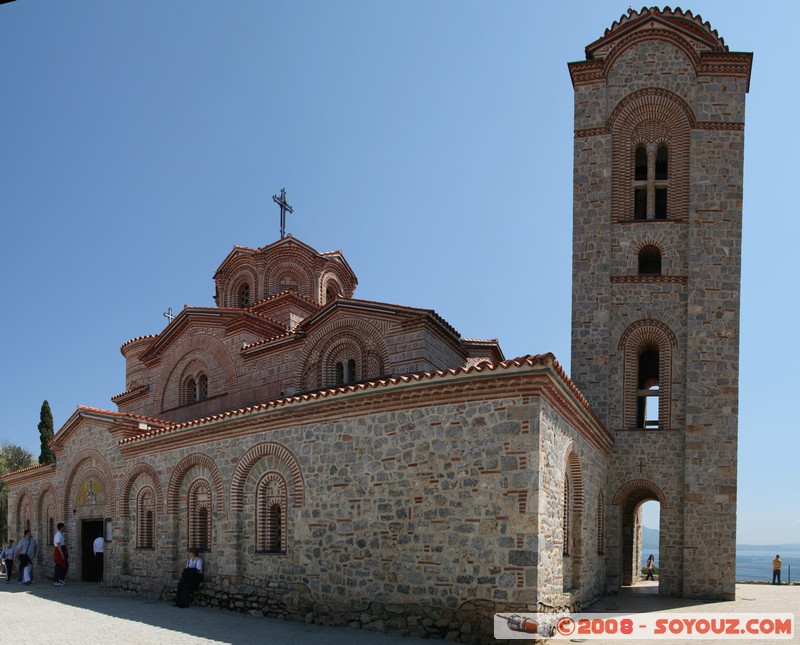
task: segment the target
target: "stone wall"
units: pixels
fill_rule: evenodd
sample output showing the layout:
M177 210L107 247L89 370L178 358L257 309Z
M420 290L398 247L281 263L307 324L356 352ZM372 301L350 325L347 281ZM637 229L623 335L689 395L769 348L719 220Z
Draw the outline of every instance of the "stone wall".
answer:
M114 538L106 550L106 584L168 599L183 566L188 539L188 487L201 478L212 488L212 547L204 556L207 576L199 602L287 618L479 642L490 639L492 611L578 608L598 595L605 577L604 558L596 552L597 499L605 479L605 462L610 444L604 431L557 375L539 368L526 374L486 378L478 372L419 385L412 382L368 394L355 390L326 399L195 424L120 445L122 434L112 415L104 421L88 414L63 431L56 469L37 479L21 475L9 498L12 510L25 498L40 499L47 485L57 491L73 554L70 577L79 577L83 567L80 551L82 520L113 518ZM255 540L255 482L265 472L279 472L289 484L288 544L284 553L258 553ZM562 524L565 459L574 454L580 466L582 509L580 542L588 545L579 554L575 584L565 593ZM155 490L156 548L137 547L137 494L144 485ZM105 505L75 505L80 482L90 474L102 483Z

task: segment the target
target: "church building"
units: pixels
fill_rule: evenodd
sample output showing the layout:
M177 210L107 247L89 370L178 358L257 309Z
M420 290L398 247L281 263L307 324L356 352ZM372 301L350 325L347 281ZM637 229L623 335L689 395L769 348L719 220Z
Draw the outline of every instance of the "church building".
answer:
M494 612L576 610L641 578L641 504L652 499L660 503L660 594L688 598L730 599L735 592L739 310L745 98L753 55L732 52L708 22L686 10L646 8L625 13L569 67L575 94L572 325L571 377L549 352L507 360L497 340L464 338L435 311L356 298L358 279L341 251L320 252L290 235L258 248L235 246L214 272L216 307L186 307L158 334L128 340L120 347L126 364L126 390L112 398L115 411L80 406L51 440L57 463L34 466L2 477L9 488L9 536L30 528L41 544L50 542L57 523L65 522L71 555L69 579L94 580L92 541L106 537L104 585L170 599L190 546L199 549L207 567L197 603L292 619L472 642L491 641ZM35 564L39 581L52 574L51 552L42 548Z

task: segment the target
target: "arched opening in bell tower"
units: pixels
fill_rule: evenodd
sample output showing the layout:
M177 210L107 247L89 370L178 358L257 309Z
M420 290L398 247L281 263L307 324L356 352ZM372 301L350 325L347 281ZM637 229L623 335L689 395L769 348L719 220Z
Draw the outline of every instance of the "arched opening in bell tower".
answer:
M652 553L657 567L661 563L660 553L661 549L660 530L661 511L665 506L665 498L659 487L647 480L641 479L628 482L620 488L614 496L612 504L620 506L619 525L618 557L613 559L618 569L614 577L618 579L620 587L630 587L644 581L646 575L643 571L647 559ZM660 579L653 570L653 579L660 584Z

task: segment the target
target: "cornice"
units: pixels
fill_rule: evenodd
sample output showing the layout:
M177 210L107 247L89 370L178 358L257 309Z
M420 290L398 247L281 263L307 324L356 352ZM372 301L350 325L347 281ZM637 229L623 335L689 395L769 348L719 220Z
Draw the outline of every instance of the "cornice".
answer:
M490 398L515 398L547 393L548 400L560 404L559 410L599 449L609 451L613 439L588 403L551 354L547 354L454 370L397 376L338 388L331 388L282 399L168 427L155 429L120 441L119 448L123 455L128 457L195 445L199 442L234 438L289 426L322 423L368 414L396 411L451 401L478 401ZM571 411L561 408L568 403Z
M687 284L688 280L687 276L675 275L613 275L611 278L611 283L642 284Z

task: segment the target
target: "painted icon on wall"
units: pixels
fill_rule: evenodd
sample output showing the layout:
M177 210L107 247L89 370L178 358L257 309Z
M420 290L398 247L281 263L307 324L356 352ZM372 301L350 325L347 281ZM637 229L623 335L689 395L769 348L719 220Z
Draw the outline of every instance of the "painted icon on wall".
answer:
M83 481L79 488L76 506L84 506L105 505L105 497L104 486L96 477L90 476Z

